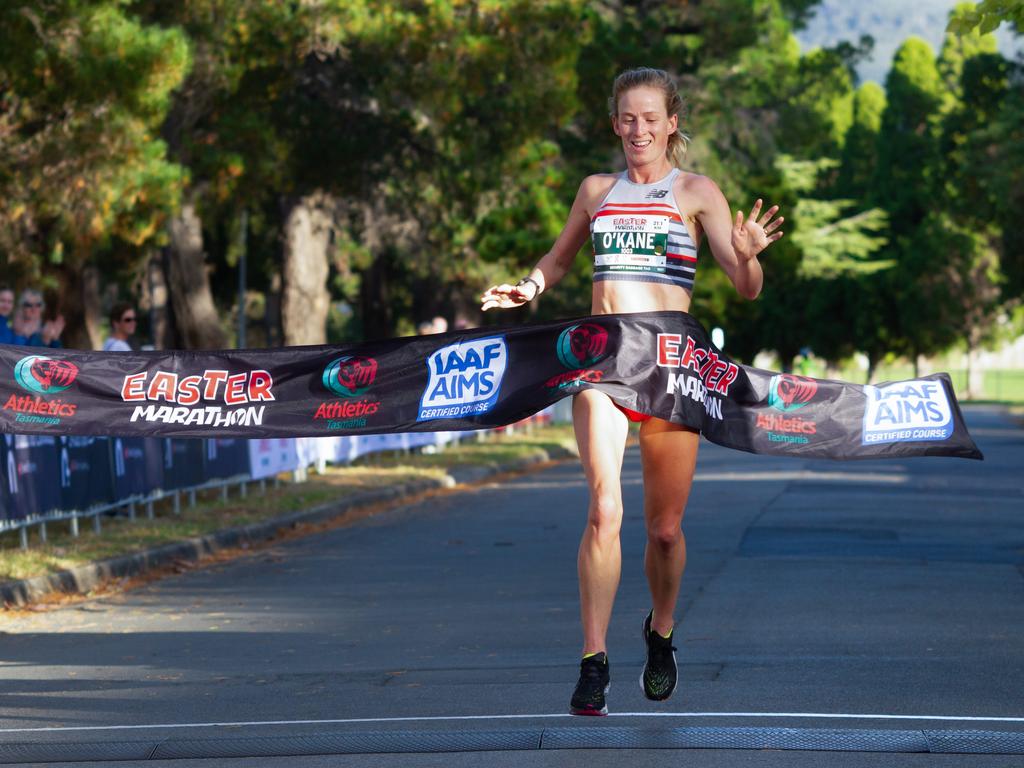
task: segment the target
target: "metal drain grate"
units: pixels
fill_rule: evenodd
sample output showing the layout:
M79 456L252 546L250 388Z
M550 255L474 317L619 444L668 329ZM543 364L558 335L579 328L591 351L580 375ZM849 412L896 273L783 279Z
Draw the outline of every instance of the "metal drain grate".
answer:
M597 749L757 749L897 753L942 753L1024 755L1024 732L953 730L837 729L761 727L686 727L672 728L608 727L596 722L590 727L545 728L539 727L497 731L455 730L396 731L298 734L271 736L234 736L219 738L175 738L132 741L34 742L0 743L0 763L101 762L159 759L204 759L254 757L395 753L434 753L483 751Z

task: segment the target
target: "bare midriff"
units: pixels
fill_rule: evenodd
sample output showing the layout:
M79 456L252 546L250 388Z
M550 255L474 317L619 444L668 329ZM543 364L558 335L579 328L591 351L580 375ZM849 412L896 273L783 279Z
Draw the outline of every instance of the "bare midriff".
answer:
M634 281L617 281L608 280L593 283L591 314L637 313L659 311L675 311L688 312L691 299L691 292L678 286Z

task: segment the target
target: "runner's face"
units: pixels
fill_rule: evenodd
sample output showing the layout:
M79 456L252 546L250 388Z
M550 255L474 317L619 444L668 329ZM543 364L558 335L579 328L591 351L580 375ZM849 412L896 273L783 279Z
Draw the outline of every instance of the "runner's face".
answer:
M659 89L650 87L638 87L624 92L618 99L618 113L613 119L613 129L621 139L627 162L632 166L644 165L661 161L665 158L669 138L677 129L677 116L668 117L664 95Z

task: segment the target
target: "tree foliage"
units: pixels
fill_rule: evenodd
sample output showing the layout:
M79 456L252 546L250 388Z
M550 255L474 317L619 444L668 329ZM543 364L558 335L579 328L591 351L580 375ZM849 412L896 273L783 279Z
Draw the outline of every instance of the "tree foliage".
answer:
M0 244L8 272L30 280L39 279L45 264L80 263L117 240L136 247L162 239L161 225L177 204L184 173L182 168L167 157L166 145L156 137L170 105L172 91L181 84L190 63L188 43L182 32L146 26L126 13L121 1L86 3L65 0L45 3L6 3L0 10L0 215Z
M947 28L950 33L961 35L976 31L985 34L991 33L1003 22L1010 22L1018 30L1024 29L1024 0L982 0L978 4L968 4L973 6L964 12L956 14L950 18Z
M728 328L728 352L746 360L769 348L786 364L806 346L832 361L863 350L874 364L888 354L920 355L958 342L982 343L1000 315L1024 293L1024 134L1024 77L984 33L995 19L1019 23L1019 3L994 0L956 8L939 56L922 40L908 39L897 52L886 85L857 84L853 65L871 50L870 38L802 53L792 33L814 10L812 0L602 0L321 0L283 4L254 0L46 0L17 0L0 8L0 259L11 279L73 286L87 264L121 284L137 278L142 264L163 248L168 271L187 269L190 279L171 280L206 300L177 295L178 323L215 325L207 335L179 330L179 344L213 343L236 307L237 267L245 241L250 290L264 310L267 342L277 340L282 295L287 326L327 314L332 339L403 334L434 314L477 324L476 296L489 282L518 277L551 245L583 176L622 167L621 151L609 125L607 99L614 74L633 65L660 66L675 75L688 104L682 127L692 137L687 170L712 176L736 209L747 210L758 197L784 206L787 236L764 254L765 286L761 301L744 302L703 250L693 309L706 323ZM590 262L584 252L561 285L527 310L540 319L589 311ZM298 238L296 226L315 212L317 237ZM205 321L189 319L208 300ZM305 295L318 312L301 312Z

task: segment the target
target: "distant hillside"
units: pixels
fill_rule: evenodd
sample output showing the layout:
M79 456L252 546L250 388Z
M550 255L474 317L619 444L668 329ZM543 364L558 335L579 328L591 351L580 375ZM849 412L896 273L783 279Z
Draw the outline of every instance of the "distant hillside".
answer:
M876 41L872 60L863 62L857 72L862 80L872 80L883 84L895 51L907 37L915 35L928 41L937 50L941 44L949 12L956 4L956 0L834 0L823 0L815 9L815 16L797 36L804 50L814 47L830 46L843 40L856 43L862 34L870 34ZM1021 38L1016 38L1005 24L997 32L1001 51L1008 56L1015 56L1022 49Z

